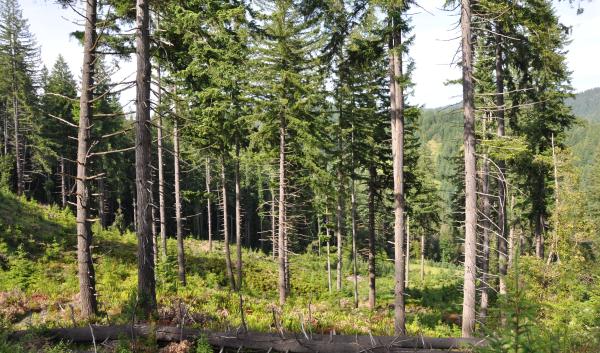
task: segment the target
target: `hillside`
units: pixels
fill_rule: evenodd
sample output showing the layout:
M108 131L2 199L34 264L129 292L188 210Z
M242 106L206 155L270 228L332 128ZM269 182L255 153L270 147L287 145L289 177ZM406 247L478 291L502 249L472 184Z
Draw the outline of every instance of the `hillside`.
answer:
M455 166L452 159L457 157L462 144L462 131L463 127L462 114L459 106L452 106L442 108L424 109L420 123L421 135L421 141L428 146L435 162L436 174L441 183L443 196L446 200L453 190L453 186L449 183L448 178L454 171ZM590 167L595 155L600 148L600 88L595 88L577 94L568 102L575 116L579 118L577 123L567 133L565 144L572 149L577 164L583 169L583 176L582 181L584 183L590 171Z
M14 329L30 326L70 326L78 316L74 218L69 211L39 205L4 191L0 193L0 257L3 261L0 271L0 321L11 324ZM351 267L345 268L344 289L341 293L329 293L327 288L326 255L315 250L309 253L291 256L292 296L280 312L284 329L296 332L301 331L301 319L306 328L316 333L321 332L391 334L393 329L392 312L389 308L393 300L393 267L382 258L378 269L378 308L371 313L366 306L369 285L364 277L359 277L360 304L358 309L353 308ZM157 270L160 323L177 323L181 320L181 310L186 311L188 325L217 330L240 326L239 297L228 290L221 244L217 243L216 250L208 253L206 242L188 238L185 242L187 254L188 284L185 288L178 284L175 259L171 258ZM94 254L101 315L95 322L113 324L130 322L135 311L136 265L136 239L133 233L122 234L113 229L102 231L94 224L95 242ZM448 265L428 263L425 269L425 282L419 280L419 265L416 261L411 267L411 283L409 287L407 308L409 333L433 336L459 336L460 331L455 318L460 309L461 273L458 268ZM242 293L247 324L253 330L269 332L272 328L273 309L277 309L277 265L270 256L258 251L244 250L244 263L245 287ZM176 242L170 239L168 245L170 254L176 253ZM359 273L366 273L366 263L360 261Z

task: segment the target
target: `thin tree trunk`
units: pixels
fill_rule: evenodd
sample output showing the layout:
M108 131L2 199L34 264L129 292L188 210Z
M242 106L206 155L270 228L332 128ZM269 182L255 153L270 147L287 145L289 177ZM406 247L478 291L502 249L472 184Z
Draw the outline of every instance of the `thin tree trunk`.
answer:
M280 122L279 131L280 135L279 156L279 177L278 218L278 243L279 247L278 251L279 269L279 299L280 305L285 305L287 294L287 286L286 275L287 271L286 266L286 257L285 255L287 251L286 246L286 220L285 197L286 196L285 185L286 178L285 169L286 120L284 114L280 114Z
M368 260L369 282L369 308L374 311L376 302L376 275L375 258L376 254L375 235L375 199L377 171L375 165L370 165L369 170L369 185L368 206L368 233L369 249Z
M535 221L535 246L536 256L540 259L544 258L544 216L540 211L536 216Z
M509 268L512 266L514 257L515 245L515 223L513 220L510 224L509 230L508 247L508 260L507 267ZM511 217L515 213L513 212L515 199L514 195L511 195L510 203L510 207Z
M329 293L332 293L332 278L331 271L330 250L330 230L327 226L326 230L327 240L326 246L327 256L327 271L328 287Z
M137 88L136 105L136 139L135 143L136 169L137 213L137 225L136 230L138 241L138 306L146 317L155 316L157 308L155 286L153 251L153 241L151 231L151 212L149 202L149 182L151 178L150 168L151 160L150 101L151 70L149 46L149 0L137 0L136 7L136 39L137 69L136 84Z
M77 248L78 272L80 292L81 314L84 319L97 314L97 302L93 258L91 253L93 237L88 219L89 203L89 194L87 178L87 169L90 127L92 115L92 108L94 73L96 36L97 6L96 0L87 0L86 9L86 20L84 36L84 54L82 72L82 82L80 102L80 112L78 132L77 167L76 189L77 209L76 215L77 227ZM19 157L17 151L17 165L19 165ZM15 125L15 131L19 130Z
M405 221L404 216L404 177L403 172L404 160L404 114L403 87L399 81L402 77L401 36L399 25L392 20L392 34L389 47L390 81L391 124L392 142L393 170L394 214L394 262L395 266L394 307L394 326L396 335L402 335L406 333L405 322L405 306L404 293L405 289L404 236Z
M482 168L482 196L483 200L482 243L481 276L481 292L480 309L479 313L481 322L484 323L487 317L489 302L489 271L490 249L490 233L491 223L489 220L491 216L491 206L489 196L489 162L485 153L483 157L484 161ZM485 129L485 120L484 123L484 137L486 132Z
M476 232L477 222L476 157L475 150L476 142L475 137L474 92L472 70L471 6L471 0L461 0L462 60L463 99L464 119L464 151L465 173L465 226L463 303L462 332L463 337L472 337L475 328L476 312L476 277L477 273L476 264L477 239Z
M137 208L136 197L135 193L133 193L132 198L133 216L133 224L134 232L137 232L137 217L138 219L137 212Z
M353 267L354 293L354 305L357 309L359 300L358 295L358 285L357 262L357 247L356 242L357 232L356 217L356 206L355 183L353 178L351 182L352 193L351 197L352 209L352 245Z
M408 288L409 284L409 280L410 260L410 220L408 216L407 215L406 224L406 250L405 261L406 265L405 274L405 288Z
M274 260L278 255L278 238L276 226L277 213L276 204L277 204L274 189L272 185L270 185L271 205L271 225L272 247L272 256Z
M555 191L554 189L555 202L553 238L552 240L551 249L548 256L547 264L550 264L555 257L560 262L557 245L558 239L559 219L558 217L559 213L558 209L559 205L559 192L557 158L555 147L554 135L552 132L551 138L551 142L553 162L553 169L554 183Z
M221 159L221 173L222 195L222 203L224 244L226 267L227 276L229 280L230 287L232 290L236 290L235 280L232 267L230 248L229 239L229 226L227 204L227 188L225 168L226 168L225 161L225 152L223 148Z
M152 174L152 181L150 184L150 193L151 215L152 232L153 244L153 250L155 269L159 261L158 246L158 234L156 220L157 222L157 208L155 204L154 191L154 173L150 173ZM156 272L155 274L155 280L156 278Z
M236 241L236 246L237 262L236 266L237 270L237 290L240 291L242 287L242 247L241 210L241 202L240 179L239 161L240 159L240 150L239 141L236 141L236 153L234 173L235 183L235 219Z
M498 223L499 228L497 241L498 253L499 294L502 295L506 294L506 286L505 279L507 272L507 228L506 205L506 192L505 169L505 164L504 160L499 160L497 164L499 169L498 194L499 198ZM497 136L501 139L505 136L504 91L504 65L502 47L502 27L496 22L496 63L496 93L497 127Z
M210 189L211 181L210 162L208 156L206 159L206 180L207 202L207 215L208 237L208 242L209 252L212 252L212 223L211 200L211 187Z
M425 239L425 235L422 231L421 235L420 244L421 244L420 249L420 278L422 286L424 286L425 266L425 244L426 246Z
M17 95L16 88L14 88L13 96L13 105L14 111L13 115L15 154L16 165L17 187L17 195L23 195L24 191L24 180L23 163L22 158L20 137L19 130L19 115L18 100Z
M159 203L160 234L161 242L161 255L164 262L167 258L167 246L166 223L165 200L164 166L163 155L163 135L162 116L162 112L158 111L158 117L157 138L158 170ZM161 106L162 88L161 73L160 66L157 67L158 75L158 87L157 104Z
M180 178L180 166L179 161L180 157L179 136L178 119L174 119L173 134L174 162L174 182L175 212L176 226L177 248L178 274L179 279L184 287L186 284L185 255L182 222L181 211L182 206L181 201Z
M342 286L342 277L343 255L343 238L345 231L345 220L344 213L345 215L344 204L345 204L343 194L344 194L343 181L343 173L340 166L338 170L338 179L339 187L337 200L336 221L337 253L337 276L336 280L337 290L341 292Z
M60 160L60 164L61 184L61 202L62 208L66 208L67 206L67 195L66 177L65 172L66 174L65 167L65 159L61 155Z

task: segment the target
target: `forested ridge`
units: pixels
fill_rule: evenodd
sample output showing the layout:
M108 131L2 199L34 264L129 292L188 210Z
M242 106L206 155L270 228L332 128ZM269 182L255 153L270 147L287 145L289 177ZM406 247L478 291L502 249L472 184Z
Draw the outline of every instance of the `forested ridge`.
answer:
M462 103L428 110L413 102L419 82L412 82L411 44L420 29L411 25L411 12L420 6L413 1L311 0L240 1L60 0L55 4L77 15L82 30L68 34L82 45L81 72L74 72L60 55L50 69L40 63L44 43L37 43L17 0L0 0L0 339L0 352L68 352L83 349L111 352L199 352L252 349L296 352L424 349L428 352L596 352L600 346L600 151L600 88L574 94L565 53L571 34L549 0L503 1L451 1L439 5L459 15L456 66L461 68ZM136 71L118 76L123 60L133 60ZM135 100L124 103L122 93L134 91Z

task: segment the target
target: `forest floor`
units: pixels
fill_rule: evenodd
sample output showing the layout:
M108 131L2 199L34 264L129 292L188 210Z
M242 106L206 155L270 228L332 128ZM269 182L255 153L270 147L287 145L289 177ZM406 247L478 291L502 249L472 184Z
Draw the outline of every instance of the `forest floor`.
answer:
M42 206L5 192L0 192L0 319L4 328L19 329L34 327L66 327L81 323L78 317L78 288L74 232L75 220L70 212L59 208ZM249 330L266 332L274 330L273 315L277 315L284 330L298 332L303 329L316 333L393 335L393 267L383 254L378 258L377 307L373 312L368 307L368 281L365 262L359 261L359 307L354 309L353 288L349 253L345 258L343 290L335 291L335 272L332 268L334 290L330 293L327 286L326 255L314 253L290 256L292 292L285 306L281 308L277 302L277 267L271 256L260 251L243 249L244 277L242 294L245 319ZM214 243L213 252L208 252L208 242L189 238L185 240L188 286L182 287L177 280L176 243L172 238L168 243L169 260L159 266L157 273L157 293L159 304L159 324L176 325L184 321L186 325L213 330L225 330L241 326L240 297L228 289L221 241ZM458 322L461 293L461 271L453 265L426 263L424 281L420 281L420 264L414 261L411 265L406 307L408 334L441 337L461 336ZM94 254L98 295L101 315L93 321L98 324L122 324L131 322L135 316L136 262L136 239L133 233L120 234L116 229L102 230L95 224ZM332 254L332 267L335 262Z

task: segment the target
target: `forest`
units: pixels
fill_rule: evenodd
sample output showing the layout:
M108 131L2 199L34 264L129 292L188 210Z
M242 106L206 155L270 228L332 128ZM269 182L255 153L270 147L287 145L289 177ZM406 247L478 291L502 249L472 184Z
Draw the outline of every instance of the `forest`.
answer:
M34 36L19 0L0 1L0 353L133 352L434 352L600 353L600 87L576 93L566 55L574 30L562 21L552 0L451 0L438 2L456 21L456 56L447 58L462 74L446 83L462 87L460 102L427 109L413 101L420 86L411 78L416 64L410 50L421 29L410 20L421 5L412 0L53 0L51 5L74 13L80 30L67 34L81 45L81 72L73 71L62 54L49 69L41 61L42 44ZM125 61L135 63L135 70L124 78L117 74ZM584 16L585 4L573 2L572 11ZM131 103L122 98L129 92L136 92Z

